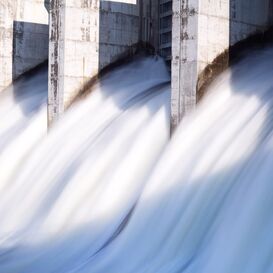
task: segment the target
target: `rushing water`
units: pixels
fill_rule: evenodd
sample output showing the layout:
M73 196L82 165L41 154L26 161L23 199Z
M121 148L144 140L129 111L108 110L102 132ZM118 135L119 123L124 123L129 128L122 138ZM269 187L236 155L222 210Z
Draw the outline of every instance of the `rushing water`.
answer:
M107 75L97 84L89 97L69 110L46 137L46 71L41 70L30 78L23 79L0 96L0 273L85 273L89 272L100 273L258 273L273 272L273 219L271 215L273 208L272 192L273 132L272 108L273 104L273 50L269 48L259 52L252 52L222 75L214 82L208 95L192 114L184 120L169 142L170 91L169 76L162 61L151 58L142 58L114 71Z

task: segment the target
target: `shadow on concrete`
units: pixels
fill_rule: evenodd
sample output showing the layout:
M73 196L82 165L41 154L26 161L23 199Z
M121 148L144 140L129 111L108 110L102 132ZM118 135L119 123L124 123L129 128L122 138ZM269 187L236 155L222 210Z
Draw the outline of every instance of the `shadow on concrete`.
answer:
M230 13L229 36L230 45L228 57L229 64L235 63L249 53L250 51L264 49L273 42L273 1L269 0L253 1L253 3L245 0L230 0L230 5L229 9ZM259 4L260 14L257 10L257 3ZM238 38L239 36L242 40L238 42ZM247 13L242 11L247 10ZM258 20L261 22L256 22ZM264 14L264 17L261 15Z
M124 14L130 10L132 14L137 12L138 4L131 4L119 2L107 1L100 1L99 24L99 49L98 47L99 55L99 68L100 70L119 60L127 58L133 56L137 49L139 45L139 35L140 37L139 28L140 22L138 16Z
M13 64L12 68L13 74L13 80L14 80L24 73L40 64L48 59L49 30L48 25L17 21L14 21L13 26Z
M138 0L134 3L131 1L126 2L106 1L100 1L99 24L99 66L100 70L115 62L132 56L139 50L145 50L153 54L155 53L155 45L157 41L156 35L159 35L155 30L157 22L158 21L150 19L152 16L152 7L151 2L144 7L143 0ZM143 19L140 19L141 15Z
M34 68L44 62L48 59L49 45L49 24L41 24L29 22L15 20L13 23L13 45L12 60L13 58L12 68L13 80L17 79L21 75L26 72ZM44 7L49 13L49 8L50 0L44 0Z
M48 64L49 40L49 26L46 24L41 24L29 22L17 21L13 21L13 41L12 64L13 84L12 86L14 99L22 109L25 115L30 115L44 104L47 99L48 81L48 70L47 66ZM49 4L50 0L45 0L44 6L49 13Z
M107 75L117 68L121 68L125 66L131 66L132 62L137 67L142 62L136 62L138 58L144 59L144 56L156 55L156 46L151 46L157 43L157 38L158 32L152 29L159 23L155 20L153 21L149 19L152 13L151 6L146 7L145 13L142 20L140 20L138 14L143 12L143 0L136 0L135 4L115 1L100 1L99 24L99 30L98 37L99 41L98 54L99 74L90 79L82 88L78 96L73 100L71 104L86 97L91 92L99 79L107 77ZM87 29L82 29L82 34L83 40L90 40L90 34ZM119 79L121 83L125 81L128 74L125 73L121 74ZM145 76L145 71L143 74L143 80L147 80L148 72ZM83 67L85 67L84 60L83 61Z
M49 13L50 7L50 1L52 0L44 0L44 5L48 13Z

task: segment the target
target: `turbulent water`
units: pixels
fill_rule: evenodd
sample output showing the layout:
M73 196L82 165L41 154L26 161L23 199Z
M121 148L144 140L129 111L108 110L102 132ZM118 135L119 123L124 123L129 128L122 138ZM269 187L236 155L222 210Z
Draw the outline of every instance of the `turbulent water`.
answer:
M184 120L169 142L170 118L170 77L161 59L141 58L106 75L97 84L88 98L71 108L46 136L46 70L39 71L34 75L22 79L0 96L0 273L155 273L259 273L273 272L273 219L271 215L273 208L272 192L273 132L272 108L273 104L273 50L269 48L259 52L251 52L214 82L208 95L192 114Z

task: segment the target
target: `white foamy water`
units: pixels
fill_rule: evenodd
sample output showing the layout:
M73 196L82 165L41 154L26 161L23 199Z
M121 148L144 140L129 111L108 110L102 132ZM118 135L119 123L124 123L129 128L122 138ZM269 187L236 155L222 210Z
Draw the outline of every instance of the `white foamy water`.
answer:
M272 256L273 240L271 213L273 206L272 190L273 128L272 112L273 72L273 49L267 49L247 57L222 75L211 87L211 91L193 114L184 120L169 143L170 93L169 76L162 61L151 58L141 59L108 74L98 83L89 97L68 111L46 137L46 122L45 97L34 89L42 90L45 86L39 77L46 77L42 71L24 82L18 90L31 89L29 94L19 96L10 91L0 97L1 116L0 121L0 273L82 272L113 273L175 273L179 272L194 273L250 273L273 272Z

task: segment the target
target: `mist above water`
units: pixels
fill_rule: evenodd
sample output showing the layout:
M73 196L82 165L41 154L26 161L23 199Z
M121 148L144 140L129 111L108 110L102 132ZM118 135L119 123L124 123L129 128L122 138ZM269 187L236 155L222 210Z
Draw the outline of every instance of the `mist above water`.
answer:
M273 186L272 181L273 139L272 134L273 50L269 48L248 55L218 78L212 85L208 94L193 113L185 119L169 142L170 118L170 77L162 60L151 58L141 58L106 75L97 84L88 98L71 108L46 136L46 71L41 70L30 78L24 79L0 96L0 273L82 272L123 273L174 273L178 272L195 273L250 273L273 272L271 257L273 242L271 212L273 208Z

